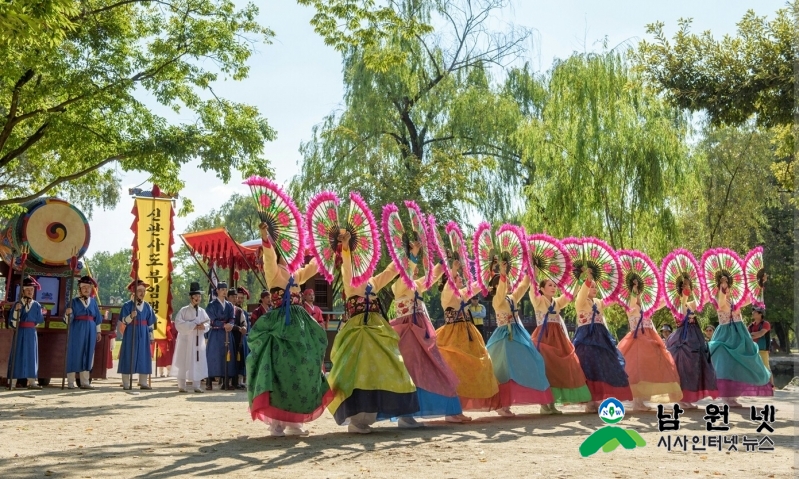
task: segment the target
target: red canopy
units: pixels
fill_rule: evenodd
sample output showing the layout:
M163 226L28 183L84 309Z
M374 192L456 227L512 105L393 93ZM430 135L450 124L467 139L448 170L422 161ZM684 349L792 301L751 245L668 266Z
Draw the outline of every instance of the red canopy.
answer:
M209 230L182 234L180 235L192 252L200 256L207 263L216 263L217 267L226 269L232 266L237 270L260 269L262 261L260 255L260 245L246 246L238 243L233 239L225 228L216 228Z

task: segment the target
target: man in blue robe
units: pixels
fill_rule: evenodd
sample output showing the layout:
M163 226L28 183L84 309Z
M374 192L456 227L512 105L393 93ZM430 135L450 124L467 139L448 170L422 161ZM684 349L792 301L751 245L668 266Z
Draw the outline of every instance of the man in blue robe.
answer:
M234 344L232 333L235 321L233 304L227 301L228 285L224 282L219 282L216 287L217 296L208 305L206 311L211 321L206 350L209 377L206 381L206 389L211 391L213 378L227 378L229 382L235 381L236 369ZM223 384L222 389L231 389L230 384Z
M123 385L126 390L132 388L132 374L139 374L139 389L147 390L151 389L147 380L152 371L152 358L150 346L151 331L155 324L157 319L151 307L144 299L148 284L141 280L130 282L128 289L133 295L133 299L123 304L120 314L121 321L126 325L123 335L119 358L118 371L122 376Z
M97 284L90 276L83 276L78 280L79 290L79 296L73 298L67 307L64 318L69 328L69 341L67 347L67 376L69 389L75 389L75 377L78 372L80 379L80 389L91 390L95 389L90 383L90 374L93 364L96 343L101 340L101 325L103 318L93 293Z
M22 283L22 296L14 305L10 323L11 328L17 329L16 344L12 344L7 375L12 382L18 379L27 379L27 389L42 389L37 383L38 373L38 343L36 325L44 322L41 304L33 299L36 290L41 288L36 280L30 277L25 277Z
M247 345L247 333L249 329L249 313L248 315L245 299L249 299L250 295L246 288L239 286L236 290L235 300L231 300L234 304L234 309L235 325L233 333L236 344L235 346L237 363L237 382L233 385L240 389L246 389L246 358L249 353L249 349Z

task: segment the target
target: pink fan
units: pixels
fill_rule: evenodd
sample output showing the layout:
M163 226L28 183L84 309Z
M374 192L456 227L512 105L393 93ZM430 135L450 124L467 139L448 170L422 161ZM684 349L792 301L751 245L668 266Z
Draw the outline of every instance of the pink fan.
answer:
M661 269L661 288L668 307L677 321L682 321L684 316L680 313L681 297L684 293L688 293L688 301L694 300L697 305L697 312L702 312L705 293L704 282L700 280L701 271L700 266L690 251L683 249L676 249L664 258Z
M497 235L497 247L500 253L502 259L508 262L508 270L507 275L509 292L515 289L519 284L528 270L527 261L527 252L525 243L526 235L518 226L507 224L503 224L499 229Z
M639 306L645 317L650 317L654 312L661 295L661 280L657 267L647 255L639 251L623 250L618 252L619 261L621 266L622 284L618 296L619 303L628 311L631 307L631 299L633 292L634 283L638 282L638 300Z
M350 191L350 205L348 213L346 227L352 237L350 246L353 276L352 285L357 288L367 282L371 277L375 269L380 256L380 243L379 232L371 210L358 193Z
M569 279L569 275L572 267L570 258L561 242L554 238L544 234L535 234L528 236L528 250L529 254L528 261L530 267L534 272L534 277L538 280L549 279L562 289ZM535 294L538 294L538 288L534 287Z
M258 214L262 222L266 224L271 241L275 248L286 261L289 271L293 272L304 263L304 244L305 236L301 214L292 200L278 185L269 179L257 176L253 176L244 181L250 188L252 197L255 202Z
M474 255L476 264L477 280L480 285L483 295L488 297L490 285L494 272L491 268L493 258L496 254L493 243L490 224L486 222L482 222L475 232L473 243Z
M720 283L723 277L727 278L728 290L728 297L732 302L731 309L735 309L740 306L740 302L745 298L746 287L742 260L734 251L724 248L717 248L706 251L702 257L701 264L704 283L711 302L718 309L717 299Z
M316 258L319 266L319 270L328 282L332 283L335 266L340 226L338 209L341 200L332 192L326 191L317 194L310 200L306 216L307 228L309 235L311 251Z
M590 269L596 285L598 294L607 305L614 301L620 287L621 280L620 269L618 258L614 250L602 240L590 237L581 239L573 238L568 238L562 241L572 263L572 273L569 281L565 286L565 292L572 297L576 294L581 283L579 279L582 273L583 265Z
M441 260L442 265L449 285L455 292L459 291L454 280L446 250L444 248L444 243L437 226L435 217L431 214L427 216L428 222L428 242L431 248Z
M430 288L433 280L434 254L431 250L428 240L427 227L425 222L425 218L417 204L413 201L405 201L405 205L408 209L411 221L411 227L421 245L422 263L425 273L425 288Z
M409 240L408 234L406 233L399 215L399 211L395 204L392 203L384 206L382 217L382 228L386 246L402 280L410 290L415 290L415 284L413 278L413 269L406 248L406 244Z
M759 246L749 251L744 261L746 277L746 284L747 290L750 295L752 304L759 307L765 307L764 300L764 285L765 273L763 257L763 248Z
M446 227L446 232L449 238L451 248L453 252L457 253L461 267L460 272L461 277L467 288L467 293L472 294L472 286L473 280L469 266L469 259L466 244L464 240L463 235L457 223L450 221Z

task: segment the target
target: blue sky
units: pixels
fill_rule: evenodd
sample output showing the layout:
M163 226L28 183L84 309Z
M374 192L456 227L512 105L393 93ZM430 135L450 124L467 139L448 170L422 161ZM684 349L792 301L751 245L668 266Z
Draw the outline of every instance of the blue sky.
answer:
M244 81L220 83L215 86L215 93L233 100L256 105L277 132L277 139L265 145L265 154L272 162L278 183L285 184L297 173L301 159L298 149L301 142L310 139L312 128L331 112L341 108L342 90L341 57L314 33L309 23L314 11L288 0L255 1L260 6L260 22L276 32L271 45L259 45L249 62L251 66L250 77ZM694 32L709 30L717 37L735 33L737 23L748 9L754 9L758 15L772 17L776 10L785 6L785 1L688 1L646 2L626 0L587 1L565 1L516 0L512 8L502 12L500 20L535 29L526 60L542 71L547 70L555 58L564 58L575 52L601 50L601 41L606 37L611 47L624 42L636 43L646 37L645 25L659 20L665 22L669 37L676 30L678 18L692 18ZM132 201L126 190L147 180L147 174L125 174L121 172L122 200L113 211L96 210L91 218L92 236L88 257L98 251L117 251L131 244ZM190 164L182 169L187 188L180 194L191 199L195 207L195 214L176 219L175 233L181 233L192 219L222 204L235 192L246 192L237 175L226 186L210 172L205 173Z

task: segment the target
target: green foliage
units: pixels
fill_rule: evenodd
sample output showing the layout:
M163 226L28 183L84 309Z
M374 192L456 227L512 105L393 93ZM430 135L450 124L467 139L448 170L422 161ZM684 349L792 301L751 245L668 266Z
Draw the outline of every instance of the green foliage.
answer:
M90 214L94 206L108 207L117 203L120 171L145 171L164 191L177 192L184 186L179 176L181 166L196 158L202 171L214 171L221 180L230 181L232 169L248 172L265 169L269 164L261 158L264 142L274 139L274 132L255 107L216 97L212 86L221 79L242 80L249 72L247 64L255 41L268 41L273 33L256 23L257 9L252 3L239 10L231 0L204 0L132 1L88 0L80 2L80 12L70 17L61 42L18 41L4 48L0 59L0 210L42 195L64 195ZM172 124L142 103L146 96L189 119L184 123ZM53 22L65 20L56 12Z
M391 68L403 63L408 55L400 49L388 50L374 49L389 38L401 38L405 40L411 40L420 35L429 34L433 28L425 22L430 18L425 12L429 7L425 1L389 1L387 6L377 6L374 0L297 0L299 4L312 7L317 11L310 23L327 44L343 54L356 50L364 49L369 50L364 57L364 65L374 71L386 72Z
M768 169L774 160L770 134L750 122L740 127L718 127L707 126L693 152L694 166L692 173L695 186L684 194L684 202L680 210L681 229L685 232L683 243L686 247L698 253L710 248L727 247L744 254L753 246L763 240L763 234L767 227L766 208L779 204L775 180Z
M754 117L759 125L768 128L779 127L783 129L794 122L795 82L794 64L797 52L795 40L797 36L796 17L799 5L795 2L788 8L778 10L774 19L769 21L749 10L738 24L738 35L716 40L709 31L698 34L690 33L691 19L680 19L678 31L671 42L665 36L662 21L647 25L647 32L654 37L654 41L641 41L636 54L645 78L655 88L665 94L666 98L682 109L705 112L714 125L740 125ZM794 144L792 135L786 134L778 137L792 157ZM789 174L780 180L783 187L791 187L793 180L792 172L788 169Z
M505 89L513 96L524 119L512 139L522 163L518 173L526 178L524 192L528 207L523 221L530 231L545 231L558 237L577 236L597 236L605 239L615 248L638 248L656 256L666 254L676 241L675 214L670 201L683 185L686 178L683 173L688 167L688 153L685 143L688 127L685 115L648 93L624 56L613 51L600 54L578 54L557 62L546 75L534 75L527 66L511 71Z
M24 1L7 1L0 3L0 53L6 48L16 48L22 45L30 46L51 47L63 40L70 31L74 30L73 18L80 13L79 3L73 0L28 0Z
M126 288L131 281L131 266L132 250L128 248L114 253L100 251L85 259L87 265L98 285L99 294L98 298L101 304L110 306L112 297L121 298L123 302L128 300L130 295ZM83 274L88 274L88 271L84 269Z
M416 2L392 3L396 13L406 24L427 21L430 15L442 25L435 33L409 37L404 34L376 35L377 42L364 41L344 54L345 107L340 114L332 114L313 130L313 139L300 147L304 158L300 174L292 183L292 194L301 204L320 190L329 188L339 192L358 190L373 208L411 198L442 220L457 219L464 207L471 207L493 218L500 218L513 199L505 181L516 181L506 175L496 175L500 163L516 160L505 146L505 136L514 130L517 120L516 108L509 97L501 95L493 85L489 66L503 66L521 53L528 30L514 30L504 33L490 33L487 23L492 11L505 5L505 1L484 0L479 2ZM384 68L375 68L368 59L389 57L400 52L403 62L392 62Z

